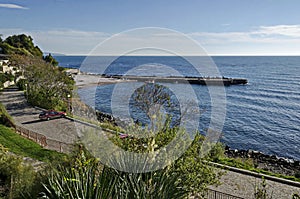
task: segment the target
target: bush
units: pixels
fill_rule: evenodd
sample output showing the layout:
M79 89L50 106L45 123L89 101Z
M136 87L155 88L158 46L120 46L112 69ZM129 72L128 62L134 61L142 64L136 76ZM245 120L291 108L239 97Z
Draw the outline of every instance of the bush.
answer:
M10 73L0 73L0 83L2 88L3 86L3 84L7 81L13 81L14 80L14 76Z
M255 185L254 190L254 198L257 199L272 199L272 197L273 193L269 193L268 188L269 187L266 182L266 181L263 176L262 179L262 180L260 184L259 185Z
M21 79L17 82L16 86L17 84L18 89L23 91L26 90L26 84L28 83L27 80L23 79Z
M11 127L15 127L13 120L9 114L7 112L4 106L0 103L0 124L3 124L4 126Z
M29 193L34 185L35 180L36 178L36 174L31 166L24 163L21 158L11 154L7 153L7 151L0 143L0 180L3 191L0 192L0 197L9 198L21 198L25 197L26 198Z

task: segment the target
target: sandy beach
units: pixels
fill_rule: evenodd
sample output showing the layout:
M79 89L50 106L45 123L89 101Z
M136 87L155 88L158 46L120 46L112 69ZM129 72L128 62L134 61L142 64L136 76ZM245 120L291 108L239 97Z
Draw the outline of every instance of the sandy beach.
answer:
M81 74L79 74L75 76L74 80L76 81L76 85L78 88L82 88L91 86L102 85L118 83L123 82L129 82L134 80L125 80L113 78L106 78L102 77L99 75Z

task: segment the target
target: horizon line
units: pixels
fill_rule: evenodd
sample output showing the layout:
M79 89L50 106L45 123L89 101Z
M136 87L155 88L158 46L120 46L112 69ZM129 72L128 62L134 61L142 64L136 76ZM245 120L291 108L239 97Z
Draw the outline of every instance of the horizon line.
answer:
M72 54L54 53L50 53L53 54L56 56L166 56L170 57L174 56L208 56L206 57L213 56L226 56L231 57L229 56L236 57L240 56L240 57L244 56L253 57L258 56L256 57L271 56L269 57L273 56L292 57L300 56L300 54L216 54L198 55L192 55L194 54L186 55L176 55L158 54L145 54L121 55L103 54L96 55L82 54Z

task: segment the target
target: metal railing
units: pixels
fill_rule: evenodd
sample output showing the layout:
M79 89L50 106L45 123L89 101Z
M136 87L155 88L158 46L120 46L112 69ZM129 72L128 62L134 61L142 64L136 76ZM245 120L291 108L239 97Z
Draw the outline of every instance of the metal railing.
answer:
M208 190L205 197L207 199L244 199L244 198L236 196L229 194L228 194L214 190L210 189L208 189Z
M52 139L46 137L46 136L33 131L25 128L19 125L16 125L15 128L17 133L18 133L22 136L35 142L44 148L57 151L60 152L69 152L72 150L73 146L72 144L68 143L66 143Z

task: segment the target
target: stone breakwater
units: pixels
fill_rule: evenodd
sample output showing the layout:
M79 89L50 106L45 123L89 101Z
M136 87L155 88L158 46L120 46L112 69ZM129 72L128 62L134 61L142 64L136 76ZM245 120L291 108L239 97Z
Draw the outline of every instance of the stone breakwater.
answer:
M115 79L119 79L129 81L127 80L132 80L140 82L147 82L174 83L185 83L203 85L209 85L207 86L213 85L226 86L242 84L243 85L248 83L248 79L238 78L217 77L192 77L184 76L186 77L176 76L159 77L155 76L142 76L122 75L107 75L103 74L102 77L110 79L112 78Z
M300 161L298 160L289 159L281 157L277 157L276 155L268 155L258 151L250 150L242 150L232 149L227 146L225 148L225 155L231 158L233 158L252 159L255 167L261 169L275 173L277 173L290 176L294 176L298 178L300 178Z

